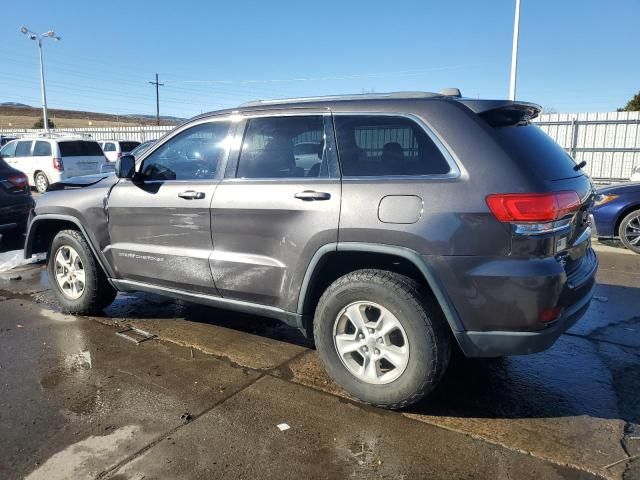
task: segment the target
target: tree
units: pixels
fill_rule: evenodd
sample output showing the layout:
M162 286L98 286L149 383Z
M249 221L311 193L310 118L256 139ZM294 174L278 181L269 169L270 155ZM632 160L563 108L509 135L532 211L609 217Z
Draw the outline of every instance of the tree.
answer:
M640 90L626 105L624 108L619 108L618 111L640 111Z
M36 129L40 129L44 128L44 123L43 118L40 118L34 123L33 128ZM54 122L50 119L48 119L48 122L49 128L55 128L55 126Z

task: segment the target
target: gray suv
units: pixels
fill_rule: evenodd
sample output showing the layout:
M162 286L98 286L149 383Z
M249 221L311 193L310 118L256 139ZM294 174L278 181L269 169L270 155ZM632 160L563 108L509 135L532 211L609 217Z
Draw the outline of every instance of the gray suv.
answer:
M591 248L588 211L593 199L592 183L570 156L531 122L541 108L531 103L463 98L454 90L442 94L402 93L264 101L198 116L176 128L137 158L122 156L112 174L64 180L38 199L30 224L24 256L48 251L48 271L54 291L64 312L94 314L110 304L118 291L144 291L279 319L311 335L329 374L353 396L378 407L401 408L414 403L432 390L446 370L453 347L470 357L493 357L533 353L546 349L587 310L592 296L598 259Z

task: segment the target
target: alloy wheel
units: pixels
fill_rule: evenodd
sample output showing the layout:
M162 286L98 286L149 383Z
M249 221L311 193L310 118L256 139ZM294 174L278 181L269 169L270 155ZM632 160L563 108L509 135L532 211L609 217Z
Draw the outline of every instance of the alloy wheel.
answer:
M343 364L349 372L362 381L371 384L384 384L392 382L401 376L408 364L410 351L408 339L405 331L397 317L384 307L376 303L368 301L359 301L350 304L341 311L334 322L333 335L335 348Z
M86 276L83 263L79 255L75 249L67 245L63 245L57 251L54 258L55 264L55 275L56 281L60 289L65 296L70 299L75 300L81 297L84 292L86 284Z

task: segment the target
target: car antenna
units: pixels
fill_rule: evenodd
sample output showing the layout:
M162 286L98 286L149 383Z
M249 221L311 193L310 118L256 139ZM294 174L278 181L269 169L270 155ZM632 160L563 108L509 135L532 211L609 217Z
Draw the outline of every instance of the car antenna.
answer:
M578 171L585 167L587 164L588 163L584 160L577 164L573 167L574 171Z

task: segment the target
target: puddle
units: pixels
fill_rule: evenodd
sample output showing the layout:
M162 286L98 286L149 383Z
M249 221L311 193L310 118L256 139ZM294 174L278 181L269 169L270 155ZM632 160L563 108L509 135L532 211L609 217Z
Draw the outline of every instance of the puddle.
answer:
M139 426L129 425L118 429L104 436L91 436L66 448L52 456L33 472L27 476L25 480L61 480L87 478L94 478L99 472L116 463L119 450L125 451L123 444L134 438L139 431Z

